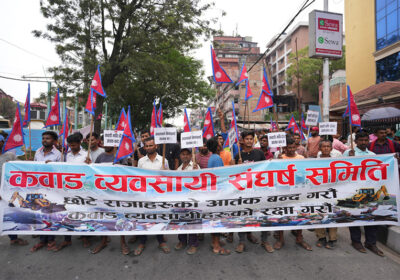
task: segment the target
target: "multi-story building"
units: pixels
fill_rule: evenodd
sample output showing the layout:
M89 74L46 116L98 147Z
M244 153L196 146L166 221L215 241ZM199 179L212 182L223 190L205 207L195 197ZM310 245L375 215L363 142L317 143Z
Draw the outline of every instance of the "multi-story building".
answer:
M296 86L289 86L287 83L287 78L286 71L291 66L290 55L296 53L296 43L298 51L308 46L308 42L309 38L308 33L308 22L300 22L290 31L285 35L281 36L279 40L275 42L277 35L271 39L267 46L268 51L266 57L266 62L270 70L271 77L270 86L275 95L274 102L277 106L278 113L287 113L292 112L298 109L298 97L299 97ZM300 90L302 98L303 110L305 110L305 104L317 104L318 95L310 93L301 89Z
M244 100L246 89L244 81L239 87L235 85L228 91L226 91L226 84L217 84L213 83L213 87L218 91L214 102L214 106L221 108L229 119L231 118L232 104L231 100L235 100L235 111L238 116L237 118L239 122L250 119L251 122L255 122L264 121L265 112L261 111L253 113L252 111L256 106L262 85L262 59L254 67L253 65L260 56L260 50L256 42L252 42L252 37L230 36L214 36L213 41L214 49L220 64L235 83L238 80L243 63L245 63L249 73L250 87L253 93L253 97L249 99L247 103L251 114L245 114L245 102ZM251 70L248 69L253 66Z

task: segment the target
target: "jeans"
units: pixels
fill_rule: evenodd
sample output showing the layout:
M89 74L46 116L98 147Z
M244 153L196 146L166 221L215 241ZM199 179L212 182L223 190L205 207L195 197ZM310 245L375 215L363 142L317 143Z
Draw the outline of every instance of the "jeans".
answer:
M365 238L365 245L376 245L378 227L376 226L364 226ZM357 243L361 243L361 228L359 227L349 227L351 238L352 241Z
M178 237L179 241L185 244L188 244L189 247L198 247L199 245L197 234L179 234Z
M53 235L40 235L40 242L44 243L53 242L55 240L55 236Z

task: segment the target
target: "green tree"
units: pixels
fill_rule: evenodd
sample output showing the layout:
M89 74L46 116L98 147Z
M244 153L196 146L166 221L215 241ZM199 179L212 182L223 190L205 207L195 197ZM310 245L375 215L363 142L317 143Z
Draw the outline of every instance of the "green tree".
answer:
M152 101L156 98L162 102L165 117L174 116L182 105L197 106L213 93L206 82L202 80L201 63L190 56L189 52L198 46L198 38L210 36L215 31L208 27L211 21L203 18L204 13L214 4L201 5L199 0L194 1L186 0L78 0L48 0L40 2L42 15L48 20L47 32L34 31L35 36L48 39L55 44L56 49L63 65L50 69L64 96L79 93L81 105L85 103L89 92L90 82L98 64L101 64L102 82L108 96L105 101L109 103L109 110L114 116L118 115L121 107L131 105L136 127L141 128L149 122L152 106ZM98 95L96 116L102 112L104 99ZM95 131L100 131L100 120L96 117Z
M12 124L14 120L16 108L16 104L11 100L7 98L0 98L0 108L1 116L5 118L6 119L10 120L11 125Z
M318 96L318 86L322 83L323 79L323 59L309 58L308 55L308 46L298 51L299 66L299 70L300 88L310 93L315 97ZM291 53L289 57L289 63L292 63L286 71L286 80L288 85L288 89L293 90L297 92L297 70L296 53ZM345 69L345 49L343 46L343 58L336 60L330 60L329 71L330 75L337 70L341 69Z

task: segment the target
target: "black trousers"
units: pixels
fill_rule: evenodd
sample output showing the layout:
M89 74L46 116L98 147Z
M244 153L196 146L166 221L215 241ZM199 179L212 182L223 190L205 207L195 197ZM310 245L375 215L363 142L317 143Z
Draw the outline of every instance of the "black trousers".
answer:
M364 226L365 238L365 245L374 245L376 244L377 236L378 226ZM351 238L352 241L354 242L361 243L361 228L359 227L349 227Z

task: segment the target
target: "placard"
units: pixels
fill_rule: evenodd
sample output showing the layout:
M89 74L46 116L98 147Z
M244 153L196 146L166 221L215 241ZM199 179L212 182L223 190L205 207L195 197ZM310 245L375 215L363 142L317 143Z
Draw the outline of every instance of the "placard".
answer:
M305 122L306 126L314 126L318 125L319 116L319 112L318 111L314 111L310 110L308 111L307 112L307 117Z
M229 141L229 146L232 151L233 144L235 143L236 137L236 133L235 128L231 128L229 131L228 135Z
M284 147L287 145L286 142L286 133L284 132L277 132L273 133L268 133L268 144L270 148L275 148Z
M103 133L104 139L104 146L109 147L118 147L123 134L123 131L109 130L104 130L104 135Z
M203 146L203 141L202 132L201 130L199 131L185 132L181 133L181 148L194 148Z
M337 133L337 122L323 122L319 123L319 135L336 135Z
M159 128L155 128L154 131L154 136L155 144L160 144L177 143L177 131L175 127L161 127Z

